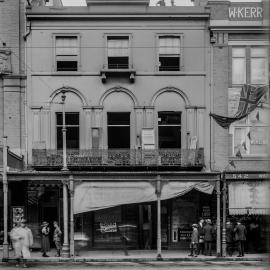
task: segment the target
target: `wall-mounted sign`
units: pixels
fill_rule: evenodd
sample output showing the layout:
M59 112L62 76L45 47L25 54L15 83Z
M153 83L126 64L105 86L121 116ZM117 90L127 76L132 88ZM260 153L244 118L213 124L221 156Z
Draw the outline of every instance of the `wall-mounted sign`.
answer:
M251 179L255 180L256 179L270 179L270 173L258 173L254 174L246 173L232 173L230 174L226 173L226 179L238 180Z
M142 137L141 135L142 141L142 149L155 149L155 138L154 129L152 128L146 128L142 129Z
M22 221L23 218L24 220L24 207L22 206L13 206L12 209L12 218L13 224L18 223Z
M229 16L229 20L262 20L263 18L263 8L259 6L235 6L233 7L229 7L228 12Z
M101 233L116 232L117 232L117 226L116 222L112 222L114 223L100 223L100 229Z

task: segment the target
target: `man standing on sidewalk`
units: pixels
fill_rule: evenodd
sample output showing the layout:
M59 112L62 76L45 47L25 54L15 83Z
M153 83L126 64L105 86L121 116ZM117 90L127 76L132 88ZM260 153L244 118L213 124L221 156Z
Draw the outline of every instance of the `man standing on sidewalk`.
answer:
M197 257L198 252L197 250L199 242L199 241L198 225L197 224L193 224L192 227L193 229L191 237L190 249L190 253L189 256L192 256Z
M206 224L203 229L204 239L204 249L205 255L212 256L212 249L213 233L214 235L212 224L211 226L211 221L212 220L208 219L206 220Z
M238 248L239 254L237 257L243 257L244 255L244 244L246 240L246 233L247 235L246 227L239 221L238 221L236 226L234 230L235 236L235 240L236 240L238 244Z

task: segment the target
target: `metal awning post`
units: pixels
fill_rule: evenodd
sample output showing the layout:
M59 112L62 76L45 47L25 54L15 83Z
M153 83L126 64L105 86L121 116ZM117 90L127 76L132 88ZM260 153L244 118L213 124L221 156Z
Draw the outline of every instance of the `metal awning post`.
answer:
M156 188L157 202L157 260L162 260L161 249L161 184L160 175L158 175L157 178Z

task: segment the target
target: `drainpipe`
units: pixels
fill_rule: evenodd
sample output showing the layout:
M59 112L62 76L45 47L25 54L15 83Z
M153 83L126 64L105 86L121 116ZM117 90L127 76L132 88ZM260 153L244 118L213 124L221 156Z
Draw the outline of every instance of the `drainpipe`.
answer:
M156 186L157 202L157 260L162 260L161 249L161 184L160 175L158 175L157 178Z
M4 136L3 139L3 198L3 209L4 207L3 211L4 231L3 252L3 261L8 261L9 255L8 233L8 190L7 171L7 156L8 152L7 147L7 136Z
M222 256L225 257L226 257L226 223L226 205L227 193L226 176L224 170L221 174L222 178L223 186L222 192L223 196L223 211L222 234Z

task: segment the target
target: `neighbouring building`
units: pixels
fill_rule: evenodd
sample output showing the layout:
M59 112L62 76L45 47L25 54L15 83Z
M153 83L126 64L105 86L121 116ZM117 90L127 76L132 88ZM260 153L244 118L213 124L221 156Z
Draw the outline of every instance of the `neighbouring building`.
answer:
M270 219L269 198L270 179L269 168L269 92L263 99L260 105L247 117L231 125L229 130L219 126L213 121L212 129L213 139L213 158L216 167L223 171L225 175L228 199L227 204L227 218L232 221L240 219L245 223L248 233L246 245L247 252L263 252L269 249L270 228L269 223ZM269 9L267 1L257 2L234 2L209 0L208 4L211 9L210 29L211 33L213 70L212 71L212 83L213 103L210 110L220 115L233 117L236 112L242 86L246 84L256 86L269 85ZM247 93L246 98L251 100Z

